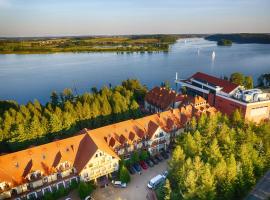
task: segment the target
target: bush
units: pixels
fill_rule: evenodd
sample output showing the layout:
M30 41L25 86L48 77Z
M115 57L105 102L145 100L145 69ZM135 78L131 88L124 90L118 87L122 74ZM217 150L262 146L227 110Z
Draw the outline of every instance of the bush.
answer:
M82 200L83 199L92 193L95 188L95 187L93 183L89 183L81 182L78 187L78 190L79 196Z
M144 161L148 159L149 157L149 155L147 151L146 150L142 150L144 151L141 151L140 156L140 160L143 160Z
M137 151L134 151L132 155L131 156L130 163L133 164L138 163L140 159L139 160L139 155Z
M119 178L121 182L126 183L130 182L130 175L126 167L124 165L122 166L121 167L119 173Z

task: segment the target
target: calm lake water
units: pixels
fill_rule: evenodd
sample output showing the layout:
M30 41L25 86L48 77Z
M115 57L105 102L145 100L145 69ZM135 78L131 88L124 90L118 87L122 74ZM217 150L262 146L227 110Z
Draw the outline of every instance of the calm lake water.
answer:
M12 99L25 104L27 101L37 99L44 103L49 100L50 93L54 90L61 91L65 88L76 88L79 93L90 91L91 87L95 86L99 88L110 83L115 85L128 78L136 78L146 85L150 88L161 83L161 81L168 80L173 81L176 72L178 72L178 77L185 78L198 71L204 72L219 76L229 75L233 72L239 71L247 75L252 75L255 80L262 73L270 72L270 44L235 44L231 47L218 47L215 42L207 41L203 39L195 38L194 39L180 40L172 46L168 53L162 53L142 54L138 53L128 54L104 53L69 53L22 55L0 55L0 99ZM215 60L212 60L212 53L214 50L216 55Z

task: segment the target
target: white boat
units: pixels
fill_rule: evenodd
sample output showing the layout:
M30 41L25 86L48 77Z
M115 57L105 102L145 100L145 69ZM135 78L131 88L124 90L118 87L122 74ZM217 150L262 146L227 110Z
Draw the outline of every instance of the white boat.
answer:
M214 60L216 55L214 50L212 53L212 60Z
M200 49L198 47L197 52L198 56L200 53Z

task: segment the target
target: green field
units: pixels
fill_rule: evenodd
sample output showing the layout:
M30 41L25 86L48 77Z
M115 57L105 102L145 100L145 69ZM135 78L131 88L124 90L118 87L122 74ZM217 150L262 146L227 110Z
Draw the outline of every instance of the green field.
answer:
M62 37L56 38L26 38L4 39L0 39L0 54L26 54L45 53L68 52L146 52L169 51L169 45L175 43L177 38L175 36L167 35L147 35L145 36L125 36L103 37Z

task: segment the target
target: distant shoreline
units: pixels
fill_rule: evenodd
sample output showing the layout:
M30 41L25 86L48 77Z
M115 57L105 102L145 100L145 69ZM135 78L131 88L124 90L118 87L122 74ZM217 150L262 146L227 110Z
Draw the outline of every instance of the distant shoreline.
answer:
M161 52L165 52L169 51L170 45L175 43L178 37L173 35L145 35L143 36L102 37L76 37L68 38L70 37L48 38L28 38L0 39L0 54L40 54L63 53L67 52L76 53L80 53L103 52L130 53L135 52L144 53Z
M270 44L270 34L253 34L242 33L238 34L216 34L210 35L205 37L205 39L211 41L215 41L217 42L223 40L228 40L234 42L232 43L245 44L253 43L256 44Z

